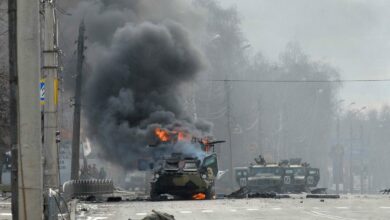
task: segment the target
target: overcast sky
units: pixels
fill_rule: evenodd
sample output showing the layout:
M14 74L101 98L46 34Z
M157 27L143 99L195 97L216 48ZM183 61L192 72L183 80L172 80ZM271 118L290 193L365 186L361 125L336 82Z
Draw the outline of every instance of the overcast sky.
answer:
M385 0L219 0L222 5L227 7L236 6L242 18L242 30L254 50L258 50L271 60L277 60L280 52L284 50L287 43L291 41L298 42L304 51L315 60L322 60L332 64L340 70L342 79L390 79L390 0ZM356 102L358 106L366 106L377 108L385 103L390 104L390 81L381 83L345 83L340 95L347 103Z

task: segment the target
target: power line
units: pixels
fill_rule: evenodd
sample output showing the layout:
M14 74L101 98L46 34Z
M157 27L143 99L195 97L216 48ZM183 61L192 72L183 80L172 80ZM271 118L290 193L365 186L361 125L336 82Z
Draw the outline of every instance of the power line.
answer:
M66 10L61 7L57 4L55 6L55 10L56 10L62 14L67 16L71 16L73 15Z
M335 80L257 80L237 79L213 79L209 80L204 80L202 81L211 82L232 82L253 83L361 83L366 82L370 83L381 82L390 82L390 79L355 79Z

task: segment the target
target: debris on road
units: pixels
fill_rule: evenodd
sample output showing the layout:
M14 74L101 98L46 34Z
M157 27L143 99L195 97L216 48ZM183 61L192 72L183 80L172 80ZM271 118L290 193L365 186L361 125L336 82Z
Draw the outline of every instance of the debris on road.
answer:
M116 196L112 196L107 198L107 202L121 202L122 201L122 197Z
M153 210L152 211L153 213L143 218L142 220L175 220L174 216L169 214ZM130 218L129 220L131 220Z
M151 199L147 196L138 196L134 198L126 198L125 201L137 202L142 201L148 201Z
M269 191L271 192L253 192L249 191L246 187L243 187L238 190L226 196L228 198L234 198L238 199L243 198L272 198L276 199L285 198L290 198L290 196L285 194L278 194L275 192Z
M237 198L235 199L243 198L247 198L247 196L249 192L249 190L245 187L240 188L239 190L235 191L225 197L230 198Z
M340 197L340 195L336 194L309 194L305 196L307 197L305 198L314 198L329 199L339 199Z
M327 192L327 188L316 188L312 190L311 189L311 194L326 194Z

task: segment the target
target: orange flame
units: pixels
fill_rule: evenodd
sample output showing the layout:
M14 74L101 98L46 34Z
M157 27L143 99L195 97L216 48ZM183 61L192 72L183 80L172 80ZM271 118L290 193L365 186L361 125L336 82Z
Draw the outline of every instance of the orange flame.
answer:
M180 141L190 141L191 139L191 135L190 135L187 133L180 131L178 133L177 140Z
M169 131L164 130L160 128L156 128L155 130L155 134L159 139L160 141L164 142L168 142L170 140L170 136L168 132Z
M155 134L158 139L162 142L168 142L172 140L174 142L184 141L187 142L191 141L192 137L192 135L185 131L175 130L171 131L161 128L156 128L155 130Z
M194 197L191 197L195 200L205 200L206 199L206 195L203 193L199 193L192 196Z
M202 142L204 146L204 150L205 152L209 152L211 148L210 144L209 143L209 139L208 138L204 138L200 140L202 141L200 142Z

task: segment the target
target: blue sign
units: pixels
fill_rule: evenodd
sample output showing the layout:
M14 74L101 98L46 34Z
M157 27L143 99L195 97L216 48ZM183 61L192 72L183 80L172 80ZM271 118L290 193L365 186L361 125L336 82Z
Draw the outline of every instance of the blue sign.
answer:
M45 81L46 80L42 79L40 81L40 101L41 105L44 105L45 103Z

